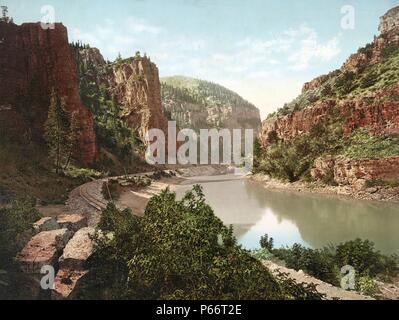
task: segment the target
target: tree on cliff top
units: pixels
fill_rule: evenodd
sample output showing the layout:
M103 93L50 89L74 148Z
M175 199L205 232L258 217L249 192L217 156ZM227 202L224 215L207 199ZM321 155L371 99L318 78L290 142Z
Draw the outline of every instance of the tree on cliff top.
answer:
M13 21L13 19L8 16L8 7L6 6L1 6L1 8L2 14L0 18L0 22L12 23Z
M76 115L68 112L65 99L57 96L54 90L51 95L47 121L45 123L45 137L49 150L49 155L54 161L56 173L59 173L61 169L66 169L70 163L75 148L77 143L78 133L77 119Z

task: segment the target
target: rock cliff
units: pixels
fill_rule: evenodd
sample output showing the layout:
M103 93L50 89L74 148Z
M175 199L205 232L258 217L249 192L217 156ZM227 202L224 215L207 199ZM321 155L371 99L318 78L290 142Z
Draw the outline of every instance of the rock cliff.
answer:
M103 95L104 100L109 100L116 105L116 109L115 116L122 121L129 128L133 129L137 136L141 141L145 141L145 135L148 130L154 128L161 129L167 134L167 119L163 112L161 98L161 92L158 68L149 58L138 55L134 57L126 59L118 59L114 62L106 62L98 49L86 47L74 47L73 50L75 57L81 70L79 70L81 89L81 94L85 95L88 87L91 83L95 83L96 88L93 89L97 95ZM95 115L100 116L100 112L101 107L110 108L101 105L105 101L88 101L87 104L92 108Z
M31 138L38 141L42 140L44 123L47 118L50 92L54 89L60 97L65 97L69 112L77 114L79 134L79 146L76 157L85 165L91 165L96 161L97 157L96 139L93 127L93 118L90 110L82 104L78 92L76 65L69 49L67 30L62 24L56 24L54 29L44 30L39 23L29 23L18 25L11 23L0 22L0 123L3 134L7 134L13 137L21 137Z
M399 133L399 73L397 67L399 63L399 6L387 12L381 19L379 29L381 33L371 43L360 49L345 62L340 69L318 77L304 85L301 95L267 118L262 124L262 131L260 135L261 144L266 151L272 146L276 138L287 143L297 137L306 134L310 134L317 124L323 126L328 130L334 127L335 132L342 131L341 141L336 142L335 158L332 163L329 157L321 151L320 156L324 157L324 163L320 158L312 172L313 178L320 179L330 172L334 172L334 178L337 183L350 184L364 176L365 180L386 179L390 176L394 179L398 178L395 172L399 172L399 164L396 158L390 157L397 155L392 144ZM381 147L369 147L374 152L368 156L364 155L359 159L346 159L347 155L339 154L350 147L351 139L360 130L367 130L371 137L381 137ZM385 147L390 148L387 157L383 151ZM386 171L379 169L386 162ZM326 126L327 121L331 127Z

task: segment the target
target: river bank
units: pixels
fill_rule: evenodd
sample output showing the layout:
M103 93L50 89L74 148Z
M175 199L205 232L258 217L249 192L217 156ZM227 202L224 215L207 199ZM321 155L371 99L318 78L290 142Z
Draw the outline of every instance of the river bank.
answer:
M271 178L269 176L262 174L255 174L247 177L252 181L267 189L304 193L327 194L353 198L353 199L364 200L399 203L399 187L391 188L384 186L379 186L367 188L362 186L351 185L335 186L329 186L314 182L307 183L303 182L296 182L290 183Z

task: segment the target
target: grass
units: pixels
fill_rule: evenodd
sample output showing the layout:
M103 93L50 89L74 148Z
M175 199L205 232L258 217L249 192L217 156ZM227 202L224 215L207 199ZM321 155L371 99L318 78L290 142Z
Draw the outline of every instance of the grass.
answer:
M72 190L92 177L96 177L98 173L93 171L71 167L62 176L55 173L51 162L47 157L47 149L43 146L31 143L29 144L12 141L1 141L0 146L1 150L0 155L0 166L2 169L0 173L0 189L2 194L6 195L3 200L8 200L11 198L15 198L19 199L27 196L35 198L44 204L63 204L67 199L69 194Z
M399 156L399 135L393 135L373 136L367 131L369 130L363 128L356 131L354 133L349 139L341 155L347 158L356 160L367 159L378 159L391 157L395 156Z

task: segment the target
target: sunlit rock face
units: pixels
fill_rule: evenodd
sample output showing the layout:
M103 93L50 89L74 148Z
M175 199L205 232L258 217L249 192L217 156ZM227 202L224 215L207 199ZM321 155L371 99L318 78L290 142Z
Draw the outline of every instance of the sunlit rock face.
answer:
M333 87L337 78L352 74L354 81L363 80L363 71L376 65L380 65L387 69L386 80L376 89L360 92L353 92L339 96L331 96L327 94L321 99L310 100L298 109L294 108L287 112L271 116L262 123L260 139L264 148L268 148L270 144L269 138L271 134L276 134L280 139L287 141L299 135L308 133L318 124L322 123L335 117L340 119L335 122L342 128L343 137L348 137L358 129L363 128L369 130L370 134L374 136L399 134L399 100L395 97L399 96L399 83L395 81L389 81L395 68L384 64L387 54L392 54L399 43L399 6L387 12L380 20L380 35L374 38L372 42L348 58L341 68L326 75L320 76L304 84L300 98L323 92L327 86ZM354 181L359 174L372 179L385 178L391 174L376 169L380 166L387 166L389 172L399 172L399 165L397 161L390 159L372 159L379 161L355 163L345 161L335 163L336 179L343 183ZM315 167L314 178L320 178L320 168Z
M40 23L27 23L19 26L12 23L0 22L0 121L1 129L11 136L22 135L37 140L43 140L44 124L48 114L49 100L50 95L53 89L60 97L65 97L68 110L77 115L79 135L79 148L76 156L84 165L91 165L97 160L97 154L96 139L93 127L93 118L89 109L83 105L79 97L76 65L69 48L67 30L62 24L55 24L55 29L43 29Z
M390 31L399 27L399 6L395 7L390 10L383 16L380 19L379 31L382 33L385 33Z
M163 111L161 99L161 92L158 67L148 58L139 56L113 62L106 62L98 48L80 48L75 54L84 66L86 71L82 76L86 82L94 82L99 86L103 87L109 96L114 98L120 109L119 117L131 128L136 132L138 137L145 142L145 136L149 129L160 129L167 134L168 120Z

